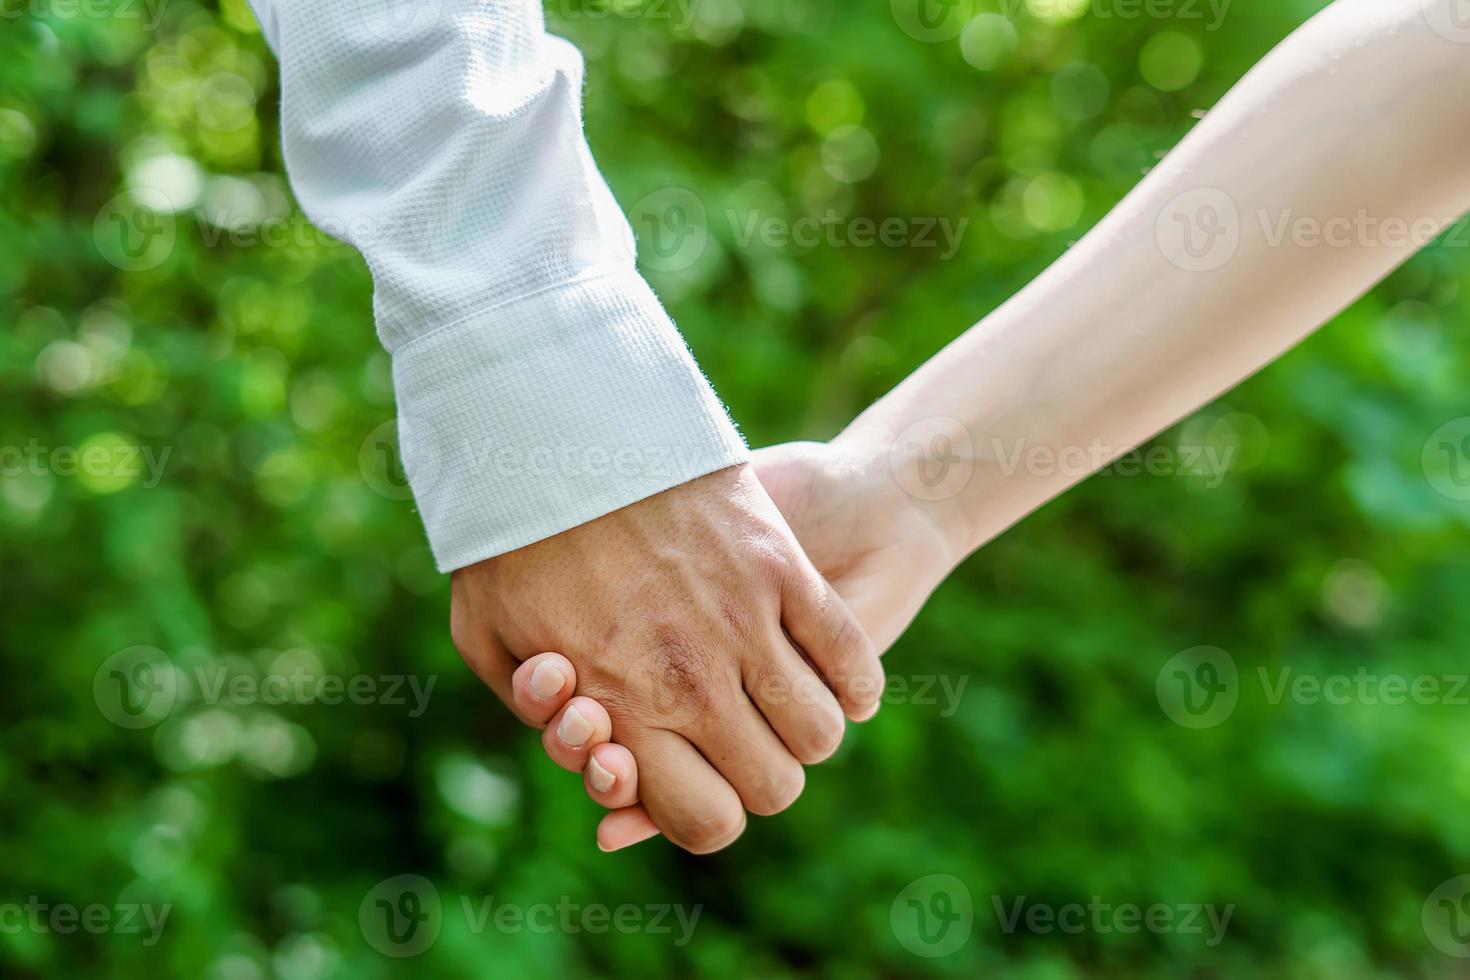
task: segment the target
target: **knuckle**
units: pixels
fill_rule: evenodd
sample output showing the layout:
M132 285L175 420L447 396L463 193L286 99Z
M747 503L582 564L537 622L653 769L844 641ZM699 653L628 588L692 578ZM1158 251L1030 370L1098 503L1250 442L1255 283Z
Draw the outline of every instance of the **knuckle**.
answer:
M835 621L830 635L828 668L826 672L833 687L843 692L844 702L870 710L881 698L884 679L883 666L871 649L866 633L850 615L844 615Z
M692 819L686 824L675 831L678 845L695 854L705 854L720 850L732 843L742 834L745 826L745 812L737 805L719 807Z
M770 551L765 559L765 564L769 577L780 586L784 588L799 580L802 575L802 570L794 557L785 548Z
M816 717L807 733L798 758L804 764L810 765L825 761L833 755L841 745L845 735L845 721L840 710L823 711Z
M868 649L868 639L861 627L850 614L843 610L841 615L835 617L830 639L830 644L833 654L842 663L852 668L865 665Z
M783 536L774 530L751 540L750 544L758 565L773 582L784 583L790 581L796 572L797 565L790 542Z
M461 656L467 658L478 654L483 648L484 644L469 617L460 606L454 604L451 608L449 628L452 642Z
M777 814L789 808L799 797L804 789L805 775L801 765L777 766L761 787L754 799L744 802L749 811L761 816L769 816Z
M779 669L768 659L745 668L744 686L749 698L764 711L782 712L801 695L799 681L795 681L785 672Z

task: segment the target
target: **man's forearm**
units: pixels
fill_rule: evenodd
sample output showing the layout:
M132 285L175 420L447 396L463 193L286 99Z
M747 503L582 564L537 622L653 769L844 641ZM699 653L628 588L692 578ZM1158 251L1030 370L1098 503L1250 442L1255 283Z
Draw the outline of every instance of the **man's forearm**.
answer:
M531 544L745 458L745 446L665 311L635 268L632 235L588 148L582 130L583 59L570 44L547 33L539 0L472 0L363 4L358 0L252 0L281 68L283 151L292 186L309 218L361 250L373 277L377 332L392 356L404 466L440 568L448 571Z
M923 504L952 534L961 558L1066 488L1258 370L1345 307L1470 206L1470 45L1454 43L1433 29L1418 0L1342 0L1291 37L1251 72L1146 180L1080 243L1014 299L960 338L862 416L839 440L888 447L913 432L917 440L890 453L895 466L933 466L925 439L952 427L944 451L972 456L974 469L962 491ZM1085 466L1016 467L1015 452L1037 447L1088 462Z

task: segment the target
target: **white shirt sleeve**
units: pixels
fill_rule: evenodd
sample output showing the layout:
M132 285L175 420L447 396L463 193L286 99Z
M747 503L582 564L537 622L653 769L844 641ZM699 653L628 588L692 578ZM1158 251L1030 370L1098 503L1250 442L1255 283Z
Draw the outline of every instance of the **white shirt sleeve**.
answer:
M539 0L252 0L281 70L284 157L292 186L308 218L361 250L372 274L378 335L392 356L404 464L439 567L448 571L529 544L747 457L745 445L656 297L636 270L632 231L591 157L581 121L582 59L572 44L547 34Z

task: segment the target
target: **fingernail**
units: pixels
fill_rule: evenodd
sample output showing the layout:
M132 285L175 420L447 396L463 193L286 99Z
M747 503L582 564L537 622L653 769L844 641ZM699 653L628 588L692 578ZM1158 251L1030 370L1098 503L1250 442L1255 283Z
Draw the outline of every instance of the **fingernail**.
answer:
M558 737L566 744L574 748L579 747L587 741L593 733L593 725L574 707L569 707L565 712L557 730Z
M535 668L529 682L530 689L535 696L544 700L552 697L560 691L565 682L565 676L558 666L551 662L543 662Z
M588 773L589 781L594 789L602 793L610 792L616 781L616 776L600 764L594 756L588 760Z

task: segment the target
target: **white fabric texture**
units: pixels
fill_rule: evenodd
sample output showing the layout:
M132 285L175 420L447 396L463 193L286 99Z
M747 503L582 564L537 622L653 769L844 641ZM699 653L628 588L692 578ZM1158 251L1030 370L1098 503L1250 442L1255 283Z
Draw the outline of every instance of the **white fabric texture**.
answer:
M281 69L283 146L288 175L307 217L360 249L372 274L378 335L392 355L404 466L440 569L446 572L542 539L747 457L746 446L661 305L636 270L631 229L591 157L581 118L582 58L572 45L547 33L538 0L251 0Z

